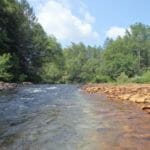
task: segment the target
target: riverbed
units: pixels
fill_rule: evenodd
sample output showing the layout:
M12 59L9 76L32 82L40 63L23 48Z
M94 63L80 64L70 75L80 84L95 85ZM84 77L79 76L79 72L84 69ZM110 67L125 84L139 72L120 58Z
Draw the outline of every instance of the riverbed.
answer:
M88 94L81 90L79 85L28 85L18 87L10 92L7 92L0 95L0 150L111 150L149 150L150 146L150 117L147 113L140 110L136 105L128 103L123 103L116 101L107 100L106 97L98 94Z

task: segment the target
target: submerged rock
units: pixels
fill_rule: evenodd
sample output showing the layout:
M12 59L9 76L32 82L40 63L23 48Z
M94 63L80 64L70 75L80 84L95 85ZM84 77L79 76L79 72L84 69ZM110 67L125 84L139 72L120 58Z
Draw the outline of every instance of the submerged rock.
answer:
M146 106L142 106L142 109L150 114L150 105L144 105Z

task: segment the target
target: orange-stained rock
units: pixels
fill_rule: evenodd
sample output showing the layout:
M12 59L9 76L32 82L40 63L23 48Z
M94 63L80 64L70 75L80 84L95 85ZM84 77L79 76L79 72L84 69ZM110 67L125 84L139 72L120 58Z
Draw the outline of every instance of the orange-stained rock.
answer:
M142 109L150 114L150 105L145 105L141 107L143 108Z
M145 103L146 101L146 97L140 97L138 98L137 98L135 102L138 103Z
M150 112L150 84L136 84L118 85L102 84L98 84L94 85L90 84L91 85L86 85L82 88L87 92L90 93L104 93L109 98L107 99L118 100L126 100L140 104L145 104L145 106L141 109L148 111L146 112Z
M124 95L119 95L118 98L120 98L122 100L130 100L128 99L132 96L129 94L122 94Z

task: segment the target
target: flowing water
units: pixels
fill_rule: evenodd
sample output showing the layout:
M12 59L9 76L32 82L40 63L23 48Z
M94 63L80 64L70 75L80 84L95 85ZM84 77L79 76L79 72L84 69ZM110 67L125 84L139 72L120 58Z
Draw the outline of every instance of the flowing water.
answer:
M7 93L1 94L0 99L0 150L150 150L150 116L132 104L108 101L104 96L87 94L80 90L79 85L31 85L29 86L19 87L15 90Z

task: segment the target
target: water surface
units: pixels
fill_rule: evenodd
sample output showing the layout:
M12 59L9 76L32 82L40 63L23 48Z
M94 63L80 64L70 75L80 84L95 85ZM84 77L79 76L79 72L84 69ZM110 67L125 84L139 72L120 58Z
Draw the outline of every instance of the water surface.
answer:
M80 90L79 85L32 85L28 86L20 87L13 91L0 95L0 150L111 150L150 150L150 116L131 103L123 103L106 100L105 96L87 94Z

